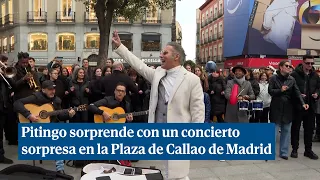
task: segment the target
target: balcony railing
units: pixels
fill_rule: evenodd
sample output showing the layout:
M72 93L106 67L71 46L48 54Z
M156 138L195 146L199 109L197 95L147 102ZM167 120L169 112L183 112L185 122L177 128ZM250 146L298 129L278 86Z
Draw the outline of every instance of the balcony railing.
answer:
M206 26L206 24L204 20L203 22L202 20L201 25L202 28Z
M215 62L217 62L217 56L213 56L213 59L211 59Z
M119 18L114 18L113 21L113 23L120 24L130 24L134 22L131 20L126 19L122 17L117 17Z
M216 20L218 17L218 13L216 13L218 12L214 13L213 20Z
M161 13L159 10L155 17L147 17L147 14L149 14L147 10L143 18L142 19L142 24L160 24L162 23L161 18Z
M85 21L83 22L88 23L98 23L98 20L95 13L84 12L84 19Z
M209 17L209 23L213 22L213 17L211 17L213 16Z
M219 18L220 17L223 16L224 12L223 14L223 9L220 9L218 13Z
M221 33L220 31L218 34L218 39L222 39L223 35L222 31Z
M13 15L12 14L8 14L4 16L5 21L4 25L13 25L14 21L13 23Z
M75 23L75 15L76 13L72 11L68 12L62 11L57 11L56 14L56 22L61 23Z
M216 41L217 39L217 34L214 34L213 37L213 41Z
M43 11L28 11L27 14L27 22L30 23L47 23L47 12Z

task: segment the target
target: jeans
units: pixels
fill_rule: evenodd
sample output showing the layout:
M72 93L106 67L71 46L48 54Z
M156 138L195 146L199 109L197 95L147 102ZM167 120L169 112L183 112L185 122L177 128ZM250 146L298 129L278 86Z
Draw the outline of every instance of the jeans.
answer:
M282 124L276 124L275 135L276 139L280 128L281 131L280 136L280 149L279 154L280 156L284 156L288 157L289 148L290 138L291 127L292 123L286 124L280 123Z
M56 171L59 171L64 170L64 160L56 160Z

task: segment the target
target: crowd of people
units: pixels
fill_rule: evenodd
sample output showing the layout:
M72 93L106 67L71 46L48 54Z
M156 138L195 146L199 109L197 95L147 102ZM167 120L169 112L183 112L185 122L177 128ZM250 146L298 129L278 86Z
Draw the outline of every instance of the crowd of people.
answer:
M0 95L1 128L9 145L18 145L17 125L18 121L17 113L21 114L31 121L37 121L37 117L24 108L25 104L32 103L40 105L52 102L56 109L67 109L66 114L59 116L55 121L73 123L93 123L93 114L101 114L105 120L110 119L110 115L97 108L103 106L114 108L119 106L124 108L126 112L136 112L149 110L149 115L135 116L137 117L128 116L126 121L134 123L146 123L151 122L164 123L179 119L186 122L225 123L275 123L277 128L276 133L280 132L280 157L287 160L289 155L290 134L292 147L291 158L298 158L299 138L300 127L303 122L305 151L304 156L314 159L319 158L312 150L312 141L320 142L320 126L315 126L320 119L320 102L318 98L320 87L319 71L314 71L314 58L310 56L305 56L301 64L294 68L288 60L281 61L276 69L270 66L257 69L246 69L240 66L231 67L227 75L217 68L214 62L208 62L205 69L198 65L183 64L185 55L181 46L173 43L168 45L161 53L162 64L160 69L151 65L147 66L127 50L121 43L118 37L114 35L113 43L119 47L115 51L128 62L131 67L127 68L120 62L114 62L111 58L107 60L104 67L90 68L88 59L83 59L81 65L74 64L70 73L61 60L54 59L45 67L36 68L34 58L30 57L28 53L22 51L18 55L18 63L14 66L17 72L14 78L0 78L1 97ZM262 102L263 106L261 110L240 110L239 102L256 100ZM14 162L4 156L3 142L0 142L0 163L10 164ZM70 110L69 107L76 107L84 104L89 105L88 111L78 111ZM63 172L64 160L56 160L57 170ZM7 64L8 58L0 54L0 62ZM1 68L1 73L6 76L5 68ZM170 95L168 89L176 93ZM235 86L239 89L234 94ZM169 107L170 103L178 104ZM232 103L236 97L237 103ZM181 71L181 75L176 73Z

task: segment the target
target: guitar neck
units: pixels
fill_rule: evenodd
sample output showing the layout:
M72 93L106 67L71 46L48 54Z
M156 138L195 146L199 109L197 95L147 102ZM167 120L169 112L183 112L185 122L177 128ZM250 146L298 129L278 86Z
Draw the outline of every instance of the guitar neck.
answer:
M132 116L136 116L147 115L148 113L148 111L139 111L141 112L136 112L121 114L120 113L119 118L125 118L127 115L132 114Z
M48 116L55 116L61 114L63 112L65 112L69 110L67 109L63 109L61 110L57 110L50 112L48 112ZM79 109L80 108L76 107L71 109L75 110L73 111L79 111Z

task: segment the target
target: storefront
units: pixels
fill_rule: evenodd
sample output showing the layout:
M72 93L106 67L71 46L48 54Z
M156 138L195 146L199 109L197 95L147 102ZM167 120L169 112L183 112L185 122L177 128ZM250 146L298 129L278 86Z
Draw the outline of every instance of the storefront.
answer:
M228 69L235 66L240 65L246 68L258 68L270 66L270 65L274 67L274 68L278 68L278 64L285 58L239 58L237 59L230 59L225 61L224 66L225 69ZM296 59L298 58L293 59L289 58L289 59L294 67L295 67L302 62L302 59Z
M161 61L160 58L141 58L141 59L145 64L150 65L158 66L161 65ZM128 67L129 65L128 63L121 58L117 58L113 59L116 63L116 61L119 62L120 62L124 64L124 66Z

